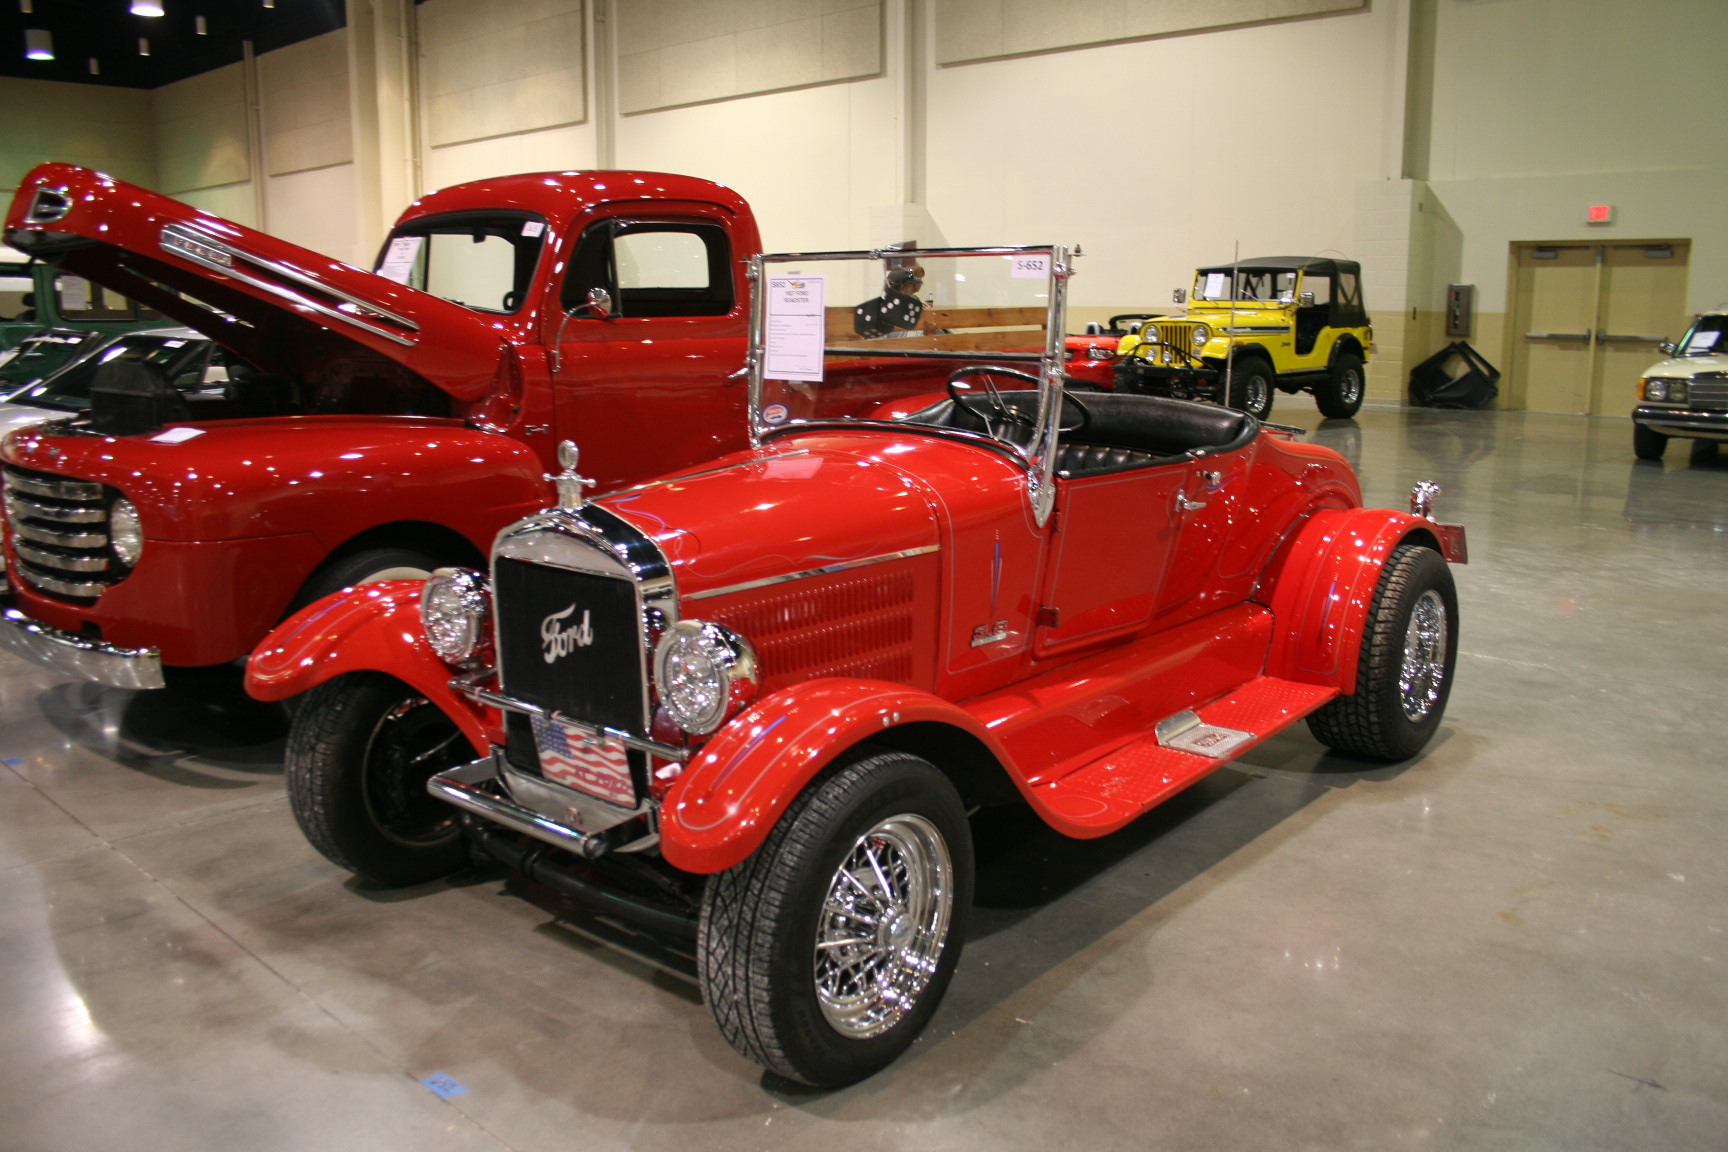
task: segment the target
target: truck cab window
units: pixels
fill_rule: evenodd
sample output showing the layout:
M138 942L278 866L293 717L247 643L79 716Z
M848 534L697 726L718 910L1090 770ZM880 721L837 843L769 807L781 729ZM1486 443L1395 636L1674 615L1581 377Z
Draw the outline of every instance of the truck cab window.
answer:
M376 269L378 274L480 312L513 313L522 306L544 240L545 222L517 215L463 214L424 221L396 231L386 244Z
M593 225L583 235L564 287L563 304L568 311L585 302L589 288L602 287L611 296L617 315L638 317L727 315L735 304L726 231L714 224L690 222L611 221Z

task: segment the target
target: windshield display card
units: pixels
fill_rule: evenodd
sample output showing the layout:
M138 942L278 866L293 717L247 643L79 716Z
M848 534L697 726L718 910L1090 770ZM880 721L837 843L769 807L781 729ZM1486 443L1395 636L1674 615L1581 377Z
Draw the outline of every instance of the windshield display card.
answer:
M768 282L765 361L764 372L768 378L818 382L823 380L825 329L825 277L796 275L769 277Z

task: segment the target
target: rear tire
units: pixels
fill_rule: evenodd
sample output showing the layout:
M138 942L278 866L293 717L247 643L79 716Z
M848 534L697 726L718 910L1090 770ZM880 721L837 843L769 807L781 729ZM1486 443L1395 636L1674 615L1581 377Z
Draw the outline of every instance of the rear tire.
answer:
M432 774L474 758L475 752L457 725L410 686L378 671L345 673L306 692L290 728L284 760L285 781L293 815L307 838L328 860L376 884L395 887L423 883L460 870L469 860L456 809L428 795L425 784Z
M1269 362L1256 353L1235 357L1233 368L1229 369L1230 383L1228 406L1247 413L1263 421L1272 409L1275 387L1275 376Z
M970 831L963 804L949 779L929 763L904 752L862 750L843 759L810 784L791 804L762 845L745 861L709 879L703 896L698 939L698 965L703 996L722 1034L739 1052L784 1077L815 1087L839 1087L864 1079L889 1064L915 1040L937 1008L959 959L971 903L973 866Z
M1639 460L1658 461L1662 459L1666 449L1669 437L1642 424L1635 423L1633 441L1635 455Z
M1339 751L1372 759L1391 761L1404 760L1420 752L1437 730L1443 715L1455 670L1457 639L1457 600L1450 567L1439 553L1421 544L1405 544L1394 550L1380 575L1363 632L1355 693L1336 698L1308 717L1309 729L1318 740Z
M1364 363L1361 357L1351 352L1341 352L1334 357L1326 381L1315 388L1314 393L1319 411L1327 418L1352 418L1361 407L1365 395L1364 374Z

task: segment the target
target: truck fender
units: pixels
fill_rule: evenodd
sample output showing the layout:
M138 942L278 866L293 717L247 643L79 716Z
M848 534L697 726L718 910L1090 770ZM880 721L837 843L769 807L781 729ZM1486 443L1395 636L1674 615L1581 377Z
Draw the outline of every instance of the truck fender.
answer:
M421 626L419 604L423 580L386 580L326 596L294 614L265 636L247 661L245 689L258 700L275 701L301 693L347 672L382 671L410 685L457 723L480 755L486 750L496 723L487 711L448 688L453 671L432 650Z
M1360 508L1347 510L1325 509L1313 513L1285 541L1264 574L1254 599L1272 609L1276 623L1267 663L1267 675L1312 684L1338 688L1344 695L1354 692L1362 633L1380 575L1390 555L1398 546L1413 538L1442 551L1428 521L1390 509Z
M911 723L935 723L961 729L984 745L1003 764L1009 759L1004 749L975 718L953 704L918 689L883 681L825 677L769 694L716 733L676 780L662 808L661 850L666 860L678 869L701 874L718 873L742 861L762 843L795 796L838 755L884 730Z

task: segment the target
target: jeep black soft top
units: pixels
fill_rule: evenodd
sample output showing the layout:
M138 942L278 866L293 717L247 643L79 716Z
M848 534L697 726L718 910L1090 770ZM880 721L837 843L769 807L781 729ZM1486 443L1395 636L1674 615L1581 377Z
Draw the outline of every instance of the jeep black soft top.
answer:
M1311 277L1326 277L1334 286L1330 303L1330 315L1327 322L1331 327L1352 327L1365 326L1370 323L1362 301L1359 263L1351 260L1320 257L1288 256L1244 258L1238 262L1199 267L1196 276L1211 274L1230 275L1233 269L1244 271L1280 271L1301 272Z

